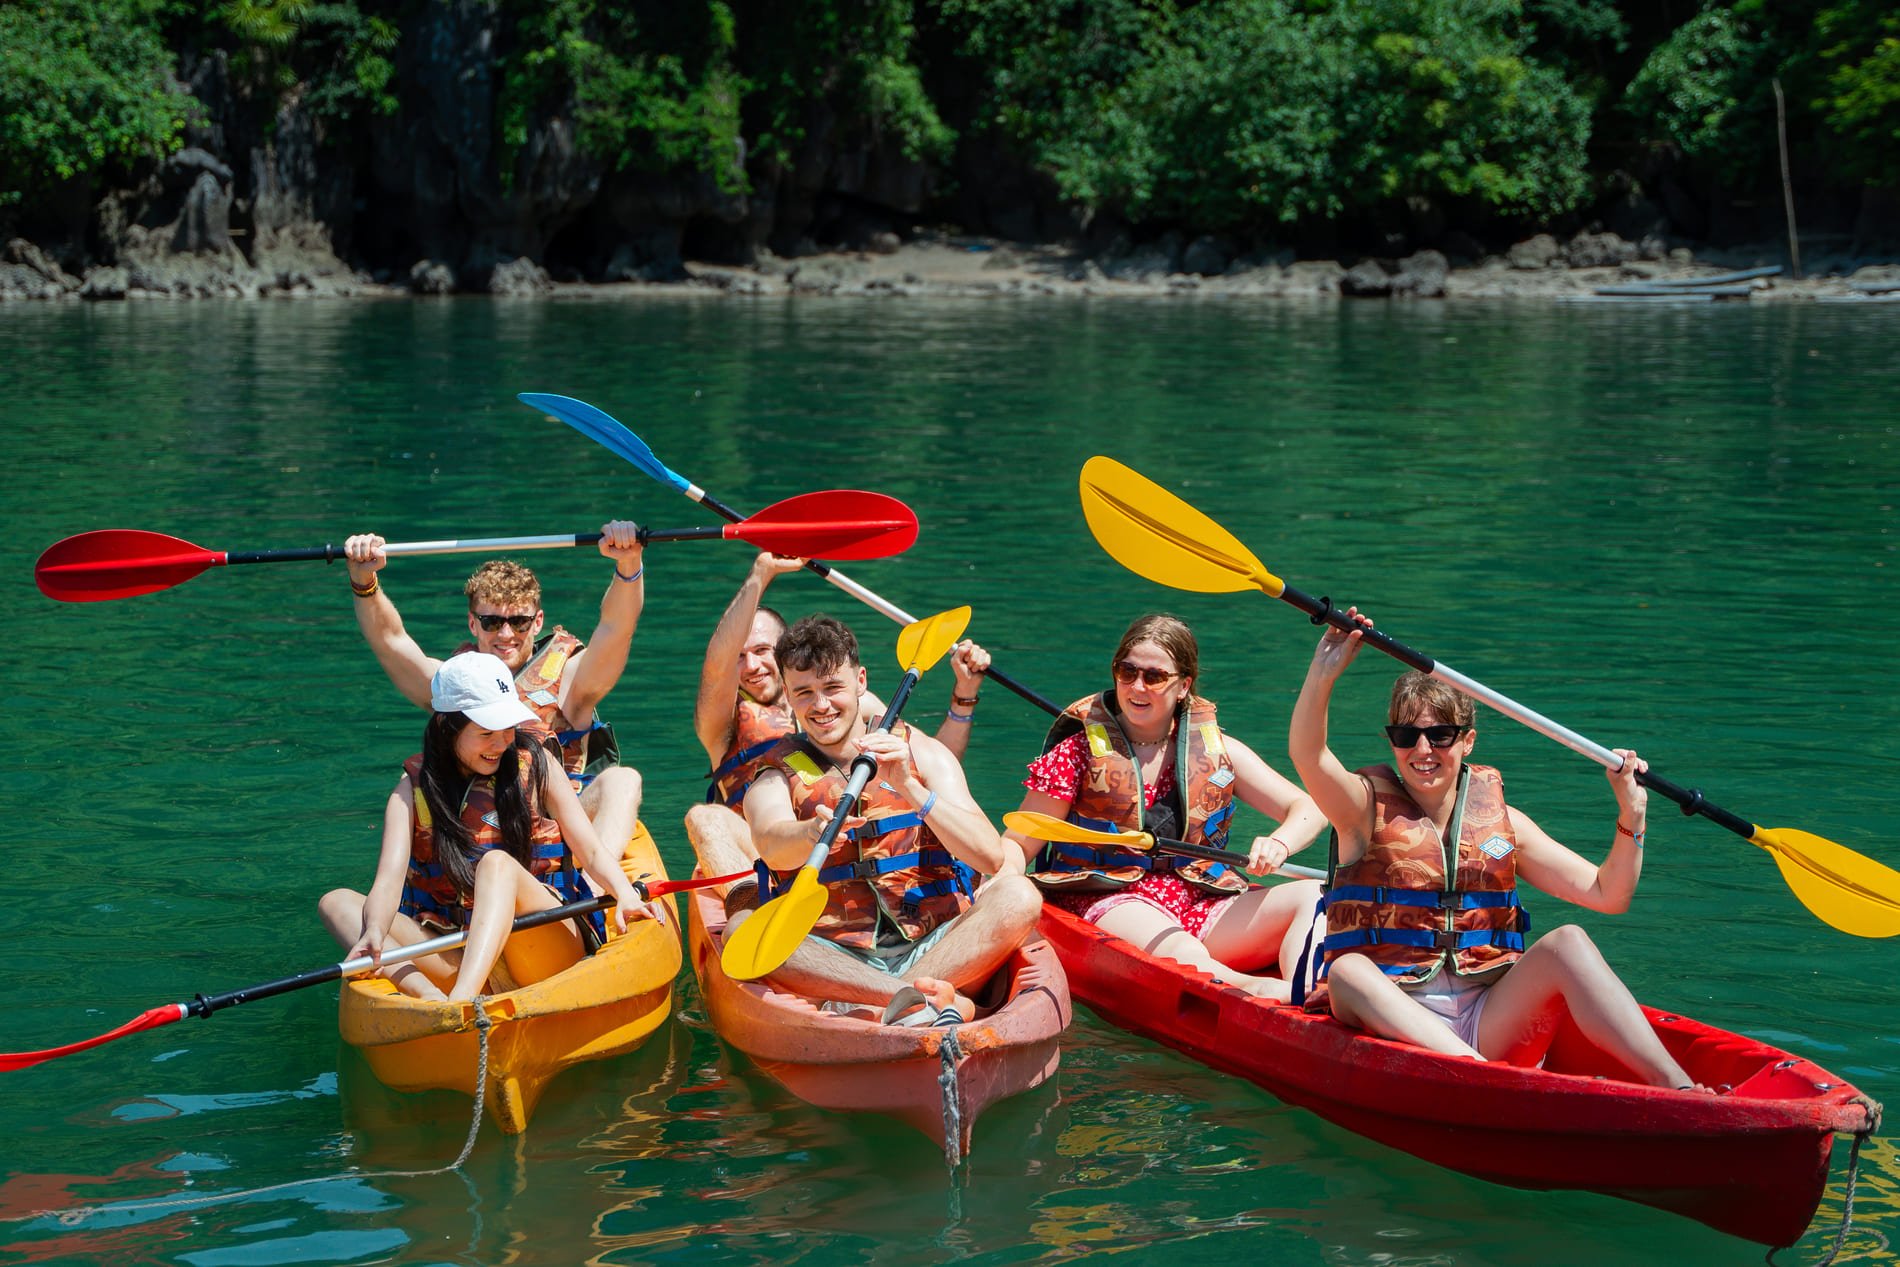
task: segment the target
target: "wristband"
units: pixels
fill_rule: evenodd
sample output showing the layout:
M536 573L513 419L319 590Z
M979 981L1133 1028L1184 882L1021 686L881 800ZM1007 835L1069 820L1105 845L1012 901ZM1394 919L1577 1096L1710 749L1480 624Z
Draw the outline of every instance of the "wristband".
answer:
M349 584L354 595L359 598L371 598L379 592L379 579L373 574L366 587L360 587L352 580Z
M1638 849L1643 849L1645 844L1645 833L1633 831L1622 824L1620 819L1616 826L1617 833L1631 838Z
M918 815L920 819L926 818L933 808L937 800L937 794L933 789L928 795L924 803L918 810Z
M977 704L979 696L974 695L966 698L955 694L954 690L951 699L953 705L962 706L968 708L972 708Z
M616 564L615 575L618 580L622 582L630 583L640 579L644 571L644 563L630 576L621 574Z
M971 723L973 720L973 713L957 713L954 709L946 710L945 716L949 721L965 723Z

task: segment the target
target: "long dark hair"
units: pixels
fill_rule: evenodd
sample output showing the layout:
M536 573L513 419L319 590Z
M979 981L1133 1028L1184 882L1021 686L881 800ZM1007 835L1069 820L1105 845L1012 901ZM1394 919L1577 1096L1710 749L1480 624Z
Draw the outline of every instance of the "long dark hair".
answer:
M472 780L463 770L454 750L458 735L473 722L461 712L436 712L425 727L417 789L428 806L437 860L460 894L473 892L477 857L472 834L461 818L462 804ZM520 762L529 761L538 777L545 756L536 740L517 728L513 745L502 753L494 776L496 807L504 848L526 868L533 860L532 828L534 804L522 793ZM539 778L534 779L534 796L538 802Z

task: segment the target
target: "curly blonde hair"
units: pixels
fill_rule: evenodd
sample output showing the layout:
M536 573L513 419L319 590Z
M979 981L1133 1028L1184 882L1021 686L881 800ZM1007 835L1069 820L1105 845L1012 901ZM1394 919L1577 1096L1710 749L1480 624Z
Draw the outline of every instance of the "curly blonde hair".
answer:
M530 570L509 560L491 560L480 566L469 578L465 585L470 611L479 601L498 607L524 606L540 610L540 590L538 580Z

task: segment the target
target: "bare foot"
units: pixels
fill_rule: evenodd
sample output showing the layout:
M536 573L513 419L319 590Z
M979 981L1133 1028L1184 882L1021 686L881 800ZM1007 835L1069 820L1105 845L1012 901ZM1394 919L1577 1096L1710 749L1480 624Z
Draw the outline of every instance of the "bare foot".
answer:
M954 1009L961 1021L973 1020L975 1016L975 1008L972 1000L956 991L950 982L935 978L921 977L912 982L913 987L919 991L933 1008L940 1014Z

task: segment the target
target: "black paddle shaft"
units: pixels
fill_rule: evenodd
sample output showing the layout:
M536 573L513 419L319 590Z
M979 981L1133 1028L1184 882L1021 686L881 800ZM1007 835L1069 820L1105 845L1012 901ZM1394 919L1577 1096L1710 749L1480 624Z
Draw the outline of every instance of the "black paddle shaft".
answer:
M1439 668L1436 661L1380 630L1359 625L1327 597L1316 598L1284 583L1280 597L1289 604L1306 613L1315 625L1330 625L1345 632L1358 631L1364 642L1429 676ZM1651 771L1637 773L1637 781L1675 803L1686 816L1700 815L1747 840L1757 833L1754 824L1710 802L1699 789L1685 788Z
M1051 701L992 666L986 672L986 676L1052 716L1060 716L1063 710ZM731 507L702 491L699 501L710 510L733 523L739 523L745 518ZM822 578L829 577L833 570L823 562L807 559L805 568Z
M349 968L349 960L253 986L212 996L198 995L182 1006L189 1016L207 1017L219 1010L250 1001L274 996L338 979L350 971L361 971ZM613 896L604 895L523 915L513 921L512 929L517 932L606 909L614 904Z

